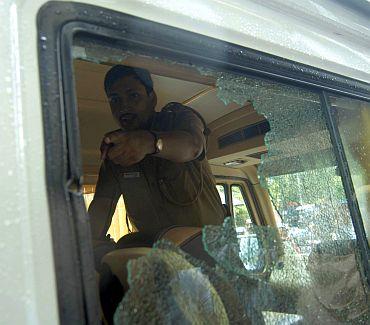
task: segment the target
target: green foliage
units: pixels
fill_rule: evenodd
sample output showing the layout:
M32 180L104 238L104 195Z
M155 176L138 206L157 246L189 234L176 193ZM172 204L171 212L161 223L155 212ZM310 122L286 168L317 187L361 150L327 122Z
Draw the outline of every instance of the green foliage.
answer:
M338 204L344 200L345 196L340 176L338 176L335 167L330 167L321 169L309 170L294 174L281 175L268 178L268 186L269 192L276 206L279 211L286 209L290 206L295 206L309 204L313 204L319 206L326 203Z

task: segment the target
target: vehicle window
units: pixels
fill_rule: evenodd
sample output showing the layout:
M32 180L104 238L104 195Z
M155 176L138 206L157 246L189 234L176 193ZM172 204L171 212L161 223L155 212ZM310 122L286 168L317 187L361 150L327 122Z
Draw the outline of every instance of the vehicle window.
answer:
M253 224L243 188L238 183L231 186L234 218L226 218L222 224L208 224L202 228L202 248L214 261L212 266L173 243L166 241L157 241L149 252L125 265L130 275L127 279L126 290L115 315L115 321L119 323L148 323L154 319L159 323L205 323L219 320L223 323L273 323L282 319L289 325L301 320L307 323L330 323L353 321L366 322L367 307L359 270L356 239L332 144L324 117L319 93L304 89L242 74L220 71L214 68L150 56L145 50L127 51L107 41L87 40L83 37L76 40L74 51L79 74L76 79L79 85L84 85L90 69L96 72L95 90L80 89L79 106L82 151L85 173L92 171L97 175L100 162L99 148L102 135L111 130L112 123L102 117L110 114L107 102L93 111L91 101L99 102L99 97L104 98L102 86L104 73L115 63L128 63L136 67L145 67L151 71L157 83L164 85L156 91L168 101L180 101L202 113L207 121L221 117L230 109L244 111L253 110L267 118L271 128L264 138L267 149L258 167L260 183L268 190L274 205L281 218L280 229ZM178 180L178 172L168 176L169 191L154 193L159 196L173 194L172 183ZM139 181L137 172L122 172L132 181L130 189L135 189ZM216 188L222 200L226 202L226 188L221 183ZM141 209L148 207L151 200L141 195L138 200ZM205 190L200 182L196 189ZM208 93L208 101L200 94ZM164 167L154 172L166 172ZM165 77L159 67L165 68ZM176 197L175 204L183 198ZM144 183L152 180L141 178Z
M345 154L347 159L361 214L368 240L370 243L370 152L370 104L367 102L335 96L330 96L331 108L331 112L337 125L344 148Z
M226 199L226 185L224 184L217 184L216 187L220 196L222 204L227 204Z
M257 112L264 115L269 122L271 129L264 138L269 153L263 155L259 170L260 183L269 191L275 207L282 219L280 233L284 255L280 255L278 240L275 233L261 227L249 229L250 237L264 238L274 243L269 251L265 245L244 247L238 242L233 242L223 233L234 232L227 222L217 233L214 226L206 227L204 237L207 250L215 259L227 269L239 274L258 269L249 268L251 264L258 265L260 256L257 252L262 246L267 260L272 258L274 266L268 278L266 290L256 302L254 308L261 310L262 316L266 322L277 321L277 315L266 314L267 310L277 312L285 311L286 323L293 323L298 319L291 314L299 315L306 322L320 323L346 321L353 316L359 322L366 322L365 294L347 291L338 299L349 278L353 279L353 289L361 287L360 275L357 265L356 239L343 187L331 141L324 117L321 100L318 94L305 90L275 83L222 72L204 71L204 73L217 76L218 95L225 104L232 102L242 103L250 100ZM232 260L231 250L242 260L244 268ZM340 266L351 265L351 271L338 271ZM251 320L258 323L258 313L250 313ZM338 302L349 302L347 311ZM227 257L219 252L230 252Z
M348 205L354 198L346 197L342 177L342 162L337 162L338 144L330 136L324 88L366 98L366 84L230 43L101 8L76 3L50 2L41 8L37 18L40 79L44 125L46 172L61 323L97 323L98 308L105 315L99 320L119 324L277 324L320 324L369 323L366 279L367 271L362 240L358 245ZM193 118L176 119L181 125L179 137L203 131L202 141L187 141L217 147L215 158L219 167L237 168L242 173L253 164L259 169L255 193L262 185L268 192L279 219L264 227L252 223L242 188L235 187L232 200L235 204L234 215L245 231L239 232L233 217L224 217L217 190L209 185L212 175L201 179L201 168L189 176L184 169L205 162L205 153L211 157L212 150L185 150L179 145L173 148L189 154L184 165L168 169L169 159L159 160L160 146L153 113L165 107L172 115L178 106L166 105L175 102L185 109L192 108L204 118L204 124ZM331 105L345 149L363 218L367 217L368 190L368 107L365 103L331 96ZM149 234L137 232L122 236L126 232L124 211L114 207L123 205L122 193L130 219L137 226L162 226ZM119 63L134 72L124 82L112 76L105 89L105 74ZM127 138L136 126L146 129L150 123L154 132L138 132L131 139L131 153L139 152L144 155L126 155L118 160L114 149L128 149ZM94 210L96 223L102 230L95 233L97 240L92 241L92 213L86 214L81 189L85 185L85 204ZM139 169L120 169L120 162L138 157ZM103 139L104 135L119 128L122 142ZM129 205L129 194L136 210L145 211L146 221L141 223ZM212 197L208 215L198 200L201 195ZM219 121L218 138L206 126ZM99 190L99 172L109 181ZM186 185L187 190L179 193L175 190L179 181ZM171 231L173 236L162 237L162 230ZM202 213L205 219L200 222L193 215ZM98 287L101 309L95 302ZM230 199L225 189L220 198ZM184 239L176 235L185 228ZM217 222L212 222L216 212L220 214ZM194 152L202 154L196 159L191 159ZM157 190L136 192L151 187ZM152 110L148 120L147 107ZM134 128L127 131L123 124ZM135 137L140 133L142 142Z
M231 185L231 191L233 210L234 220L237 232L243 231L249 227L252 223L251 215L246 202L244 190L241 185Z

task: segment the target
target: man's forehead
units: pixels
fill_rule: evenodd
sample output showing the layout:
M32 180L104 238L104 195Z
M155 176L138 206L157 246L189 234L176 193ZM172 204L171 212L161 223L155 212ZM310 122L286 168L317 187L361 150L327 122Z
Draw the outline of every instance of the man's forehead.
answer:
M145 87L142 83L136 76L132 75L128 75L120 78L115 81L112 85L109 90L109 92L126 91L131 89L140 90L146 91Z

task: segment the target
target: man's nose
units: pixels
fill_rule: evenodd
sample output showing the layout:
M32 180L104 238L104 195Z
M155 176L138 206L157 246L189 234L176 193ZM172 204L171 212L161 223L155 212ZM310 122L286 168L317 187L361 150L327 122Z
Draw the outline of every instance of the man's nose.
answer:
M129 107L127 98L123 97L122 96L121 101L120 110L126 112L128 112L130 109L130 107Z

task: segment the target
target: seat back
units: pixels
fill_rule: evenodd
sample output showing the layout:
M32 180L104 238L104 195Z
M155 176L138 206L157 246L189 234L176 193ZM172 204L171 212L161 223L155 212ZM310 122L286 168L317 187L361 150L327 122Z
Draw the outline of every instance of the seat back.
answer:
M151 247L132 247L114 250L108 253L102 259L100 290L100 295L102 302L103 312L109 324L113 321L113 315L115 310L122 298L125 292L129 289L127 264L129 260L136 259L147 254L151 251ZM161 232L157 237L155 241L162 240L167 240L172 242L177 246L190 255L198 259L202 260L210 265L214 265L214 261L206 252L203 247L202 240L202 228L196 227L173 226Z
M214 266L215 262L211 256L206 252L203 246L202 237L202 228L198 227L173 226L167 229L161 233L157 236L157 240L168 240L172 242L177 246L190 255L196 258L205 262L211 266Z
M203 248L202 237L202 228L198 227L173 226L163 231L156 237L156 241L161 240L166 240L170 241L187 253L194 257L204 261L210 265L214 265L214 261ZM112 251L105 255L102 260L102 264L106 264L114 275L118 278L123 287L124 291L128 289L127 276L127 264L129 260L138 258L147 254L150 252L151 248L147 247L132 247L128 248L124 248Z

